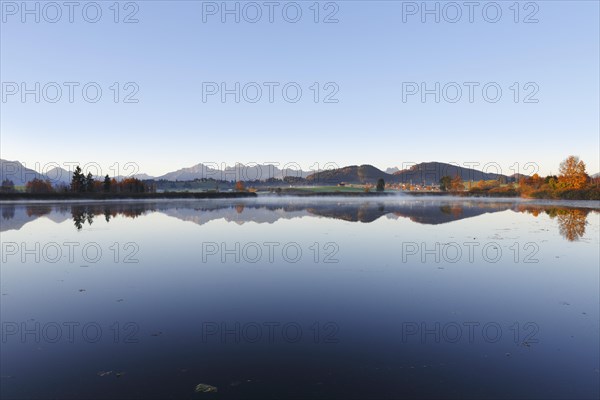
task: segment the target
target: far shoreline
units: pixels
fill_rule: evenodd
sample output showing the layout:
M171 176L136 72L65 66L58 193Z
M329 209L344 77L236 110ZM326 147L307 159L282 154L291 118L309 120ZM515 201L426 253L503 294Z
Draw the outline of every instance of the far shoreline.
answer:
M571 208L585 208L600 211L600 200L574 199L530 198L518 196L494 196L462 192L432 192L386 191L384 192L287 192L280 193L268 192L177 192L119 194L83 193L54 193L50 194L30 193L0 193L0 205L5 205L22 203L37 204L49 203L124 202L150 201L205 200L254 200L258 199L269 200L317 199L316 198L333 200L338 199L357 200L362 199L366 201L378 199L382 200L403 199L416 199L431 200L448 198L448 201L473 201L522 203L538 206L559 206Z

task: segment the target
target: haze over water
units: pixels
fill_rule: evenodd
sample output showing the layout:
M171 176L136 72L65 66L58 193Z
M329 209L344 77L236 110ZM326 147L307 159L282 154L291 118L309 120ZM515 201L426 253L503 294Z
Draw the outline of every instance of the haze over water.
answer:
M380 199L260 197L256 199L131 202L1 203L2 265L0 272L2 347L0 358L1 398L166 398L432 398L599 398L599 263L600 227L598 202L538 202L514 200L396 197ZM219 388L217 393L197 393L199 383Z

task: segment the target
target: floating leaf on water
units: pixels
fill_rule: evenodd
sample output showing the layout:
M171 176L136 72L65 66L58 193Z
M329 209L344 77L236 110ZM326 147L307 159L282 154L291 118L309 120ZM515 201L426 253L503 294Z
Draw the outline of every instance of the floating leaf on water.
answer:
M102 377L105 376L109 375L114 371L101 371L97 373L97 375Z
M218 391L218 388L214 386L206 384L200 383L202 384L198 384L195 389L195 392L202 393L214 393Z

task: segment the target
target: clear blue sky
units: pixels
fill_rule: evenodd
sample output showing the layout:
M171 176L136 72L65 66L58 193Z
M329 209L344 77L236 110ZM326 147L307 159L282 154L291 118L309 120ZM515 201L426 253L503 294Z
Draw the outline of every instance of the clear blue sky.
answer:
M136 162L141 171L156 175L202 162L299 162L306 169L318 162L342 165L369 163L383 169L417 161L500 163L505 174L514 163L537 162L541 173L557 173L559 162L569 154L579 155L588 164L588 173L599 172L599 1L538 1L520 3L519 22L515 23L514 1L498 2L503 14L495 24L485 20L481 1L469 23L469 8L461 6L462 17L456 24L447 21L455 17L456 10L440 1L440 23L431 14L422 23L420 9L423 2L339 1L332 5L320 2L319 23L314 23L314 1L298 2L302 11L299 23L284 20L282 2L274 9L273 22L269 22L269 8L260 0L262 18L256 24L245 21L256 16L256 10L240 1L240 24L231 15L222 23L219 9L216 15L203 15L203 9L213 11L212 4L198 1L136 1L124 8L127 2L121 2L119 23L114 23L113 1L99 1L102 12L99 22L90 23L83 18L82 5L74 9L73 22L69 22L69 8L61 7L62 16L55 24L56 11L40 2L40 23L34 21L35 15L22 15L21 2L2 2L0 81L4 82L1 107L1 158L25 162L29 166L39 163L96 162L106 168L115 163ZM203 82L260 82L264 96L255 104L229 94L223 104L219 95L209 96L203 103ZM455 104L429 94L423 103L419 94L403 99L403 82L425 82L429 88L451 82L460 83L464 96ZM27 95L24 103L9 82L44 85L59 82L63 97L56 104L46 100L55 96L53 87L35 104L34 95ZM287 82L298 82L304 93L296 104L282 99L281 88ZM86 103L80 89L87 82L97 82L104 92L97 103ZM488 82L496 82L503 92L499 101L491 104L482 97L482 86ZM133 81L140 89L134 97L139 103L123 103L123 96L133 90L122 86ZM323 87L328 81L338 86L337 103L322 102L336 86ZM263 82L278 82L272 104ZM311 88L314 82L320 82L320 101L315 104ZM463 82L476 82L473 104ZM120 102L113 102L113 82L120 82ZM72 103L65 82L78 82ZM525 103L523 98L537 88L537 103ZM130 12L140 21L129 25L121 22ZM514 81L520 84L519 102L514 102ZM486 19L495 19L495 8L488 6ZM287 19L294 19L295 7L287 6ZM331 12L339 23L322 23ZM89 6L86 17L94 19L95 9ZM447 98L455 96L454 88L448 86ZM523 23L526 18L538 19L538 23Z

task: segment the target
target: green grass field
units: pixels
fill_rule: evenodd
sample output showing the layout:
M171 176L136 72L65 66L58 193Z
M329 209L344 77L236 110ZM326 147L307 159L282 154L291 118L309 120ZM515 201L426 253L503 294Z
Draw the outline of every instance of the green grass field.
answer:
M312 187L294 187L289 189L300 191L315 192L364 192L363 188L350 187L340 186L316 186ZM371 190L374 191L374 189Z

